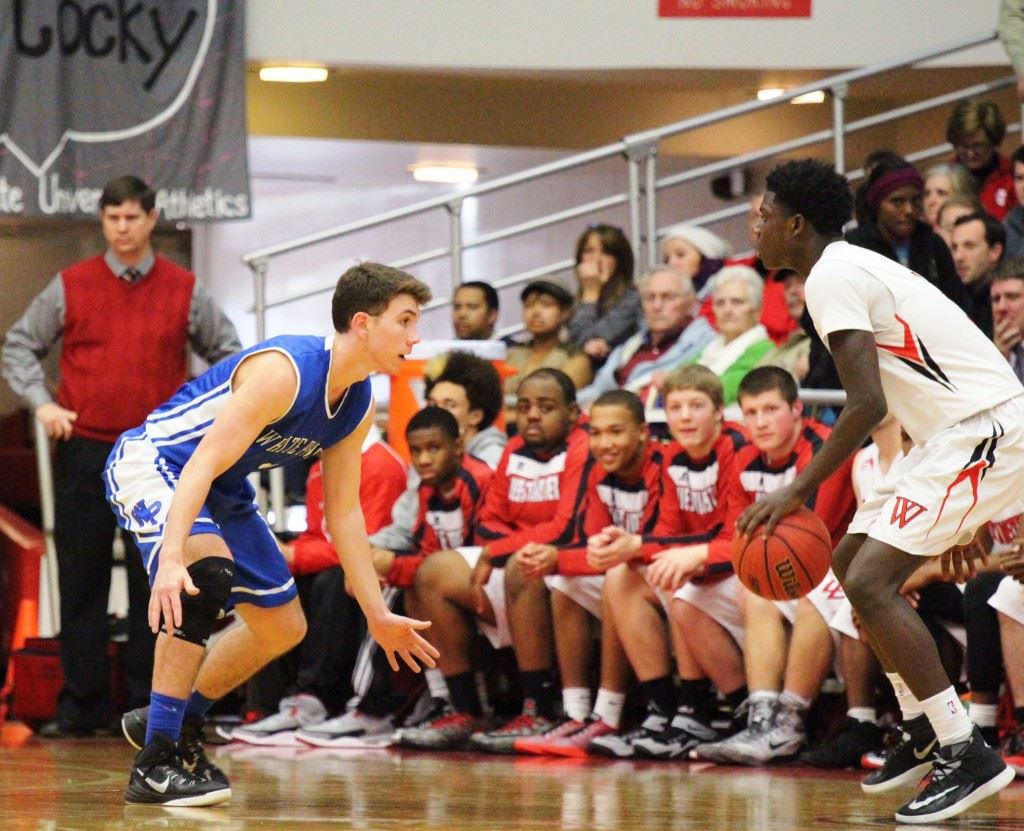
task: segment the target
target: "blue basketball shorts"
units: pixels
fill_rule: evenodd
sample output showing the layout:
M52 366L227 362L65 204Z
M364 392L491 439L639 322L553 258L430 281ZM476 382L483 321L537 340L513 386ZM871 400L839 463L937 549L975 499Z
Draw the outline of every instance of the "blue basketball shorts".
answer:
M227 609L239 603L248 603L263 607L280 606L297 596L295 584L271 530L258 510L252 486L245 478L228 482L215 482L189 534L215 534L223 539L234 559L236 575ZM121 436L109 456L104 476L107 497L122 528L131 533L139 548L151 585L156 575L167 517L180 473L161 456L146 436L132 433Z

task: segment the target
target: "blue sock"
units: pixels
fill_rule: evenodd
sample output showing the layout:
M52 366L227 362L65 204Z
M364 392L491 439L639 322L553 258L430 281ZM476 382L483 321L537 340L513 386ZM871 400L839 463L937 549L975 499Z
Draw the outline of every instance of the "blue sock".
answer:
M146 745L150 743L155 733L161 733L175 742L179 741L186 704L185 700L172 697L153 692L151 693L146 735Z
M204 717L216 701L213 699L208 699L196 690L194 690L188 700L186 706L185 717L195 716Z

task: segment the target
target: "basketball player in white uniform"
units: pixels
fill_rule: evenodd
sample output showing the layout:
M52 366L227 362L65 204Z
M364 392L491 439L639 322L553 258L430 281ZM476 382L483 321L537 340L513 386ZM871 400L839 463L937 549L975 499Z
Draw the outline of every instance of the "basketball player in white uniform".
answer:
M1014 774L972 724L944 672L928 630L898 590L922 558L938 556L970 541L976 528L1015 502L1024 486L1024 389L1001 354L964 313L925 279L892 260L842 241L842 227L851 215L852 201L846 180L821 161L803 160L780 165L769 175L758 228L758 251L767 268L790 268L806 278L806 305L815 327L831 353L848 400L824 448L791 484L754 504L740 518L737 531L747 534L765 521L769 533L781 517L798 509L808 494L858 448L887 412L892 412L916 444L902 463L899 475L860 508L833 556L833 566L896 690L904 716L905 744L863 782L864 791L875 792L914 783L931 770L928 785L895 813L897 821L915 824L939 821L958 814L1008 785Z

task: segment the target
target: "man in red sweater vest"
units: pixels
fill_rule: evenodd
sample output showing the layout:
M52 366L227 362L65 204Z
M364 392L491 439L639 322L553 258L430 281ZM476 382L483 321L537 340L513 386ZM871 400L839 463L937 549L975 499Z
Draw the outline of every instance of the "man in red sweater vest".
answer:
M107 503L101 474L113 444L122 432L137 425L186 380L189 347L211 364L241 349L236 330L190 272L153 252L150 241L158 216L155 191L133 175L109 181L100 198L100 223L109 247L105 253L74 264L55 276L8 332L2 348L3 377L57 442L55 465L55 540L59 570L61 659L65 680L55 721L43 726L43 736L86 735L110 722L107 606L116 522ZM131 707L148 702L154 640L145 621L149 590L141 559L129 535L123 535L129 590L129 638L125 655ZM56 402L50 395L40 360L62 338Z

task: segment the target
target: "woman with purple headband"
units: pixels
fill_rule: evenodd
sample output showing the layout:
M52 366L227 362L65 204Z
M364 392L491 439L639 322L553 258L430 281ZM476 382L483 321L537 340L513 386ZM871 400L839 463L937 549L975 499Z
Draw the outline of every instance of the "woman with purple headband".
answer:
M944 242L922 218L923 179L913 165L895 154L887 154L875 165L857 192L860 224L844 236L847 242L869 249L901 263L931 282L951 300L969 313L971 306L970 299L957 274L951 253Z

